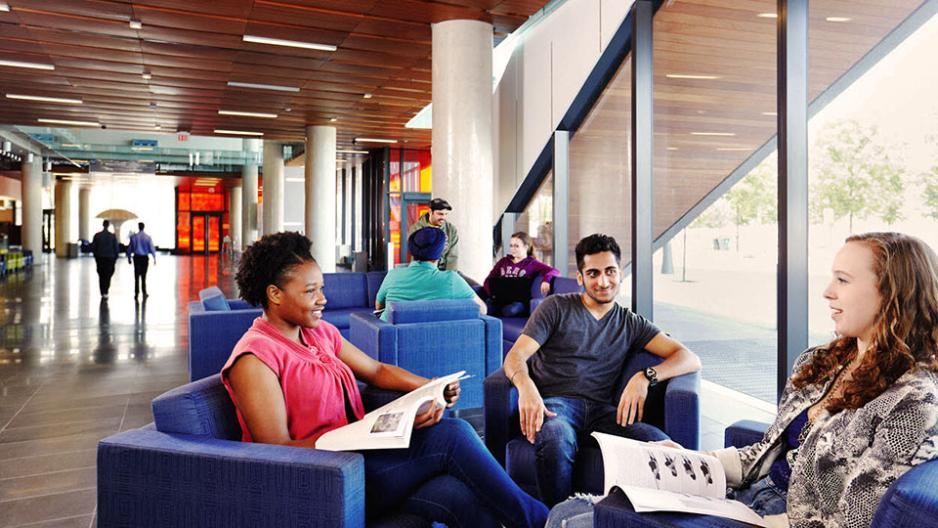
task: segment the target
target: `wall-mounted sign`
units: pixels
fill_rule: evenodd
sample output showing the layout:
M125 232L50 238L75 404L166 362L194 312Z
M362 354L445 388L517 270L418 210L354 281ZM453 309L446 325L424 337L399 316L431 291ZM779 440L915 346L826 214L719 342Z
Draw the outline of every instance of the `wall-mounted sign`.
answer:
M157 166L155 162L151 161L121 160L91 160L89 164L89 172L120 173L136 173L155 174Z

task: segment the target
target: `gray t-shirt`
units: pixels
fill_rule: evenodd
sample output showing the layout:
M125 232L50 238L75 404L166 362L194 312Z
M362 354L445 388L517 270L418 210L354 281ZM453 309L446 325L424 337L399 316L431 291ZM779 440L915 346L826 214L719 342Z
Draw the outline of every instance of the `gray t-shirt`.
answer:
M619 395L613 394L627 355L644 348L660 331L652 322L617 304L598 321L593 316L583 304L579 293L552 295L546 298L529 318L522 333L540 343L540 348L528 361L529 371L542 397L557 396L571 396L606 403L615 403Z

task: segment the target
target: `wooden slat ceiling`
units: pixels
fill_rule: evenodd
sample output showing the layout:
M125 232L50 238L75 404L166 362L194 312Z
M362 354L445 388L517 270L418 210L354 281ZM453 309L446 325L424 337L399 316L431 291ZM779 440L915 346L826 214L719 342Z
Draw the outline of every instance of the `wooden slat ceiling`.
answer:
M677 0L665 3L655 16L654 27L654 149L654 236L666 231L776 132L776 52L775 18L758 17L759 13L775 13L776 1L727 2L723 0ZM629 243L629 175L630 80L628 61L609 85L571 142L570 244L596 230L613 233L625 248ZM809 101L818 96L923 3L919 0L819 0L809 3ZM669 79L668 74L711 76L715 79ZM693 132L726 133L730 136L699 136ZM845 17L849 21L829 21L828 17Z
M431 23L452 19L474 19L492 22L497 36L512 32L547 1L541 0L7 0L10 12L0 12L0 59L54 64L54 72L0 66L0 92L81 99L81 105L9 100L0 94L0 124L37 125L38 117L99 122L111 129L153 130L158 123L162 131L188 130L195 135L212 135L215 128L263 132L266 139L303 141L305 125L332 125L338 128L339 148L352 148L353 137L391 138L408 143L408 147L428 147L431 131L407 129L403 125L431 100ZM243 42L244 34L338 46L333 52ZM230 81L297 87L298 93L229 87ZM278 114L276 119L217 115L220 109ZM142 23L140 30L129 27L131 19Z

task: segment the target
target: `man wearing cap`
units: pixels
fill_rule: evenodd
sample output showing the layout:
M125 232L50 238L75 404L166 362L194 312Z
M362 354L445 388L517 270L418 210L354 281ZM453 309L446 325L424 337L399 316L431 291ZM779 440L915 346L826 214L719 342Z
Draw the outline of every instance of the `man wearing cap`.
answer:
M409 228L408 237L420 229L429 227L441 229L445 236L445 246L438 262L439 270L458 270L458 235L457 228L451 223L446 221L453 207L445 200L441 198L434 198L429 203L430 211L420 216L416 223Z
M442 229L435 227L424 227L413 232L408 238L408 251L414 260L406 267L401 267L390 270L379 288L376 298L376 309L381 310L392 303L400 301L448 299L473 299L480 307L480 313L486 314L485 304L459 274L454 271L443 271L438 268L438 262L443 254L448 238ZM384 311L381 315L381 319L386 321L388 312Z

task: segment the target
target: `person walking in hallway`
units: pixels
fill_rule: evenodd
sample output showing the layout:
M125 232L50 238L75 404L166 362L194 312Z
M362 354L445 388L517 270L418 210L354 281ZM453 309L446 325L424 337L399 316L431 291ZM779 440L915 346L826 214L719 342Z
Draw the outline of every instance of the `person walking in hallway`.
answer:
M95 234L90 245L91 250L96 262L97 273L99 278L99 287L102 300L107 300L111 281L115 268L115 263L119 256L119 246L116 235L109 231L110 222L107 220L103 220L103 230Z
M156 264L156 255L152 240L144 231L145 224L141 221L138 225L139 231L130 237L130 242L127 247L127 254L128 262L132 262L134 266L134 270L135 292L134 299L137 300L142 289L144 300L148 297L146 286L146 276L149 264L149 255L153 255L153 263Z

